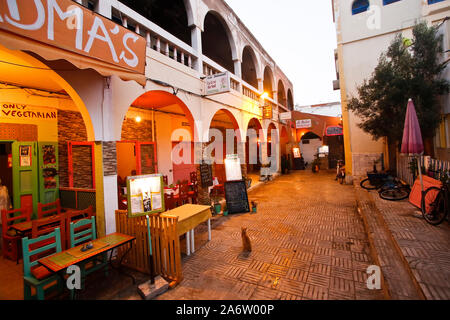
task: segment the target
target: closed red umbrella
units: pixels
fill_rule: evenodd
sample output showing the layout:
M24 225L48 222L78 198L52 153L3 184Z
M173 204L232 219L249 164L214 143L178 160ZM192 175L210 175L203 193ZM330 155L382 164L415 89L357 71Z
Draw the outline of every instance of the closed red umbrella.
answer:
M424 151L424 148L421 131L414 104L412 100L413 99L409 99L407 107L402 143L401 152L407 154L413 155L415 156L422 155ZM423 193L423 183L420 163L417 161L418 165L418 169L422 191Z

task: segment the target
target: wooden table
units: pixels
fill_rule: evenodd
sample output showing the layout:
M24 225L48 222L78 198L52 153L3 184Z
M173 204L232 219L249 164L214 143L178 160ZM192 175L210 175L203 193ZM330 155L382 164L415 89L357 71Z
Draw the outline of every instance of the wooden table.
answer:
M64 283L64 276L63 271L70 266L87 260L96 256L114 249L126 244L131 243L130 247L121 258L119 265L119 269L123 259L131 249L132 243L136 238L135 237L119 233L114 233L103 237L102 237L92 241L94 247L92 249L82 252L81 249L84 245L80 245L38 260L38 263L42 265L52 272L60 275ZM136 282L133 276L130 275L123 272L127 276L131 277L134 283ZM114 268L111 261L112 253L111 254L109 263Z
M37 221L35 220L29 220L31 221L27 221L11 225L10 227L14 229L22 235L24 235L31 232L32 230L32 225L33 221ZM57 215L53 215L44 218L38 219L40 221L46 221L54 218L58 216Z
M162 212L161 217L178 217L177 226L177 231L179 236L186 234L186 239L187 255L189 256L191 252L195 253L194 232L195 227L204 222L207 221L208 227L208 240L211 241L211 225L210 220L212 216L210 206L187 204L163 213Z
M68 267L75 264L89 259L95 256L132 242L136 239L135 237L119 233L114 233L103 237L102 237L92 241L94 248L85 252L81 252L82 245L77 246L41 259L37 261L51 271L56 273L67 268Z

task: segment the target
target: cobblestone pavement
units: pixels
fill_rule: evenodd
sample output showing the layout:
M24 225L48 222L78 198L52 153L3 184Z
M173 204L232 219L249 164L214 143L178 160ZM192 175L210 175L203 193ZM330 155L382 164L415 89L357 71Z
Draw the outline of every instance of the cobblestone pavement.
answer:
M280 177L260 187L249 194L249 198L258 202L258 213L234 215L213 220L212 241L208 242L206 229L203 225L196 229L196 242L197 250L192 256L183 258L183 270L184 280L175 288L157 299L229 299L233 300L304 299L384 299L382 290L373 291L366 288L367 267L373 263L364 227L356 209L356 201L353 187L341 185L333 180L333 175L328 173L311 174L310 170ZM254 251L249 254L242 253L241 227L247 227Z
M386 201L378 197L377 193L371 192L371 195L376 205L383 217L384 222L390 230L398 249L404 256L415 280L419 285L426 299L434 300L439 299L446 300L450 300L450 229L447 221L438 226L433 226L427 223L422 217L420 211L413 206L409 204L407 200L398 202Z

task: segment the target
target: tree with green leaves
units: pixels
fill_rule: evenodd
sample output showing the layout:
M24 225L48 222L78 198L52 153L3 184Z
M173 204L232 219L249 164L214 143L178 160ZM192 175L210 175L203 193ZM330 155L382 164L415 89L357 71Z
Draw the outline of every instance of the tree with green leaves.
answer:
M447 62L439 62L443 53L442 44L442 36L438 32L438 28L434 26L429 27L423 22L413 26L413 39L404 39L401 34L396 35L387 50L380 56L378 64L370 78L365 80L357 89L358 97L351 98L347 107L362 119L358 126L378 140L383 137L387 137L389 148L389 163L391 171L396 169L396 154L401 144L408 99L413 98L423 137L425 141L432 139L441 121L441 113L440 96L449 91L449 82L441 77Z

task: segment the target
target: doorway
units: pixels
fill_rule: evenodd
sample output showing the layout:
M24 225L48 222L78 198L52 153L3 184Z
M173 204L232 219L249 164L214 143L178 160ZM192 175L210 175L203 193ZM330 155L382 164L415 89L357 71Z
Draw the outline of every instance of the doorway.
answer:
M9 203L13 204L13 173L12 150L12 142L0 142L0 177L1 181L0 185L6 186L9 196Z

